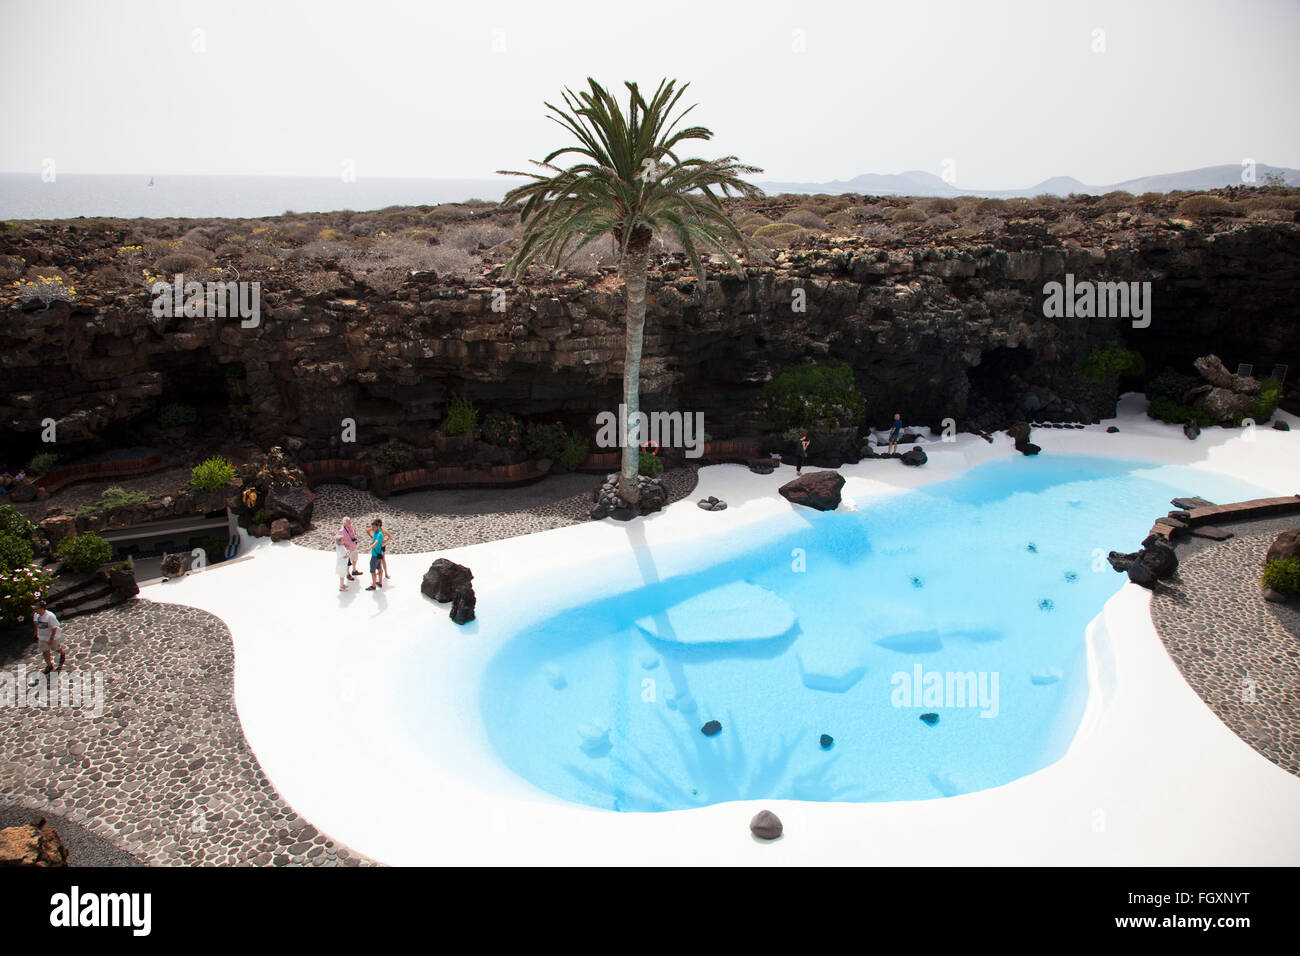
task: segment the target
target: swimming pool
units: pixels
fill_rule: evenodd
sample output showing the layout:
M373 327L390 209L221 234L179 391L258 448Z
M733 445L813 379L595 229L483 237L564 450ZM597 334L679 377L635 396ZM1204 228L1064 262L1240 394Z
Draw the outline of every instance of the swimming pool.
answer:
M507 768L543 790L569 801L619 811L663 811L745 799L880 801L930 799L998 786L1051 764L1066 752L1088 699L1084 627L1125 580L1104 561L1107 550L1134 548L1173 496L1196 494L1220 501L1258 496L1256 487L1203 470L1106 457L1048 455L1002 459L972 469L957 479L862 503L860 510L821 514L799 509L759 542L684 574L647 579L639 588L572 606L509 637L484 673L479 704L488 739ZM701 732L713 720L721 726L712 736Z

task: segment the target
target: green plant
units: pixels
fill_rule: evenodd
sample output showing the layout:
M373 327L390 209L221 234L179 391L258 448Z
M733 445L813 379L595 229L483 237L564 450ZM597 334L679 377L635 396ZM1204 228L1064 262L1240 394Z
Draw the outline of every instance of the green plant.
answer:
M30 621L32 602L47 593L54 580L54 574L47 569L25 566L0 571L0 626L15 627Z
M13 505L5 504L0 506L0 535L11 536L30 540L31 535L35 526L29 521Z
M52 452L40 452L33 456L26 467L29 474L39 477L49 473L57 461L57 455Z
M652 478L658 477L664 470L664 460L658 456L642 450L639 455L639 474L645 476Z
M141 491L131 491L118 487L111 487L101 493L98 507L105 511L111 511L129 505L140 504L149 501L149 495Z
M227 542L220 538L212 537L204 538L200 545L205 553L206 559L209 564L214 564L224 560Z
M1195 421L1203 427L1211 425L1212 421L1208 413L1194 407L1181 404L1165 396L1158 396L1151 400L1147 411L1148 417L1169 423L1178 424L1183 424L1189 421Z
M529 456L535 459L547 459L556 460L560 458L564 451L566 432L560 421L552 423L531 423L527 428L525 440L525 448Z
M509 447L517 445L521 440L523 433L523 428L519 420L510 414L498 411L494 411L486 416L482 428L482 439L490 445Z
M1270 560L1265 564L1261 578L1261 585L1287 595L1300 594L1300 557L1277 559Z
M1153 401L1158 397L1164 397L1170 399L1176 403L1181 403L1184 396L1199 383L1191 376L1176 371L1170 368L1165 368L1157 375L1146 383L1145 392L1148 398Z
M1101 383L1124 374L1139 376L1145 373L1145 362L1140 353L1122 347L1117 340L1112 340L1104 347L1094 347L1081 367L1082 374L1094 382Z
M214 491L226 485L235 475L235 471L231 463L221 456L214 456L201 463L193 468L190 482L191 486L200 491L207 492Z
M1282 393L1282 383L1271 376L1265 376L1260 379L1260 390L1250 414L1256 423L1266 422L1271 418L1276 409Z
M866 408L857 387L850 366L840 360L832 360L823 365L810 364L791 367L764 385L764 396L768 412L780 430L821 426L831 427L846 426L860 420Z
M1180 201L1177 207L1177 213L1181 216L1228 216L1237 214L1232 203L1218 196L1207 194L1199 194L1186 197Z
M383 444L366 450L364 457L386 470L389 475L410 469L415 461L415 451L412 446L395 438L390 438Z
M461 396L453 394L450 399L447 414L442 425L442 431L444 435L450 437L468 434L472 434L477 426L478 411L471 401Z
M193 406L182 403L169 403L161 408L158 417L158 425L165 429L193 426L197 420L197 411Z
M258 508L253 512L252 519L252 523L256 525L266 524L266 516L263 508Z
M63 562L66 567L78 572L90 572L109 561L112 554L112 545L96 533L86 533L62 540L55 548L55 553Z
M589 455L589 442L587 438L576 434L570 434L565 437L564 446L557 460L566 468L571 471L579 468Z
M902 223L917 223L926 221L928 217L924 211L915 207L904 207L893 212L890 216L891 221Z
M24 566L34 559L34 550L30 539L6 534L0 534L0 569L11 570Z

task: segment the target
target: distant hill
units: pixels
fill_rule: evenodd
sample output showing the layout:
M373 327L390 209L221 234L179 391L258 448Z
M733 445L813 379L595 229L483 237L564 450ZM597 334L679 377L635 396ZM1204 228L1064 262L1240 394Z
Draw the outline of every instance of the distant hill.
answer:
M756 183L768 193L806 193L923 196L946 196L971 195L1001 198L1032 197L1046 193L1063 196L1073 193L1098 195L1117 190L1135 193L1211 189L1242 184L1240 164L1225 164L1180 172L1151 175L1109 185L1090 185L1068 176L1055 176L1025 189L1001 190L955 187L934 174L916 170L893 174L862 174L848 180L810 183L760 181ZM1260 184L1269 173L1280 174L1287 184L1300 186L1300 170L1259 164L1256 168L1256 182Z

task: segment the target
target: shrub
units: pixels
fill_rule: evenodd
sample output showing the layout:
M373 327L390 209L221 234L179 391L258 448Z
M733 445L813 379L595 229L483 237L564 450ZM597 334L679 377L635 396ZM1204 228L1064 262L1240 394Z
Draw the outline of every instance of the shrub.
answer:
M130 491L116 486L107 489L100 494L99 508L105 511L111 511L129 505L139 504L149 501L149 496L146 492L138 491Z
M559 461L565 468L572 471L581 466L588 456L589 452L589 442L587 438L574 434L566 435L563 449L560 454Z
M824 219L811 209L801 208L782 217L782 222L795 224L805 228L820 230L825 230L827 225Z
M165 429L193 426L197 420L197 411L193 406L182 403L169 403L161 408L158 417L158 425Z
M200 491L208 492L216 490L227 484L235 476L235 471L231 463L221 456L214 456L201 463L193 468L190 482L191 486Z
M20 302L40 301L47 306L54 301L72 301L77 293L75 287L56 276L39 276L33 280L20 280L13 283Z
M1276 409L1282 393L1282 383L1270 376L1260 378L1261 387L1250 415L1258 423L1268 421L1272 416Z
M384 443L366 451L365 457L392 474L410 469L415 461L415 452L412 446L395 438L391 438Z
M495 411L486 416L482 428L482 439L493 446L512 447L518 445L523 435L523 429L519 419L505 412Z
M1261 579L1262 587L1270 588L1284 594L1289 595L1300 593L1300 558L1272 559L1265 564Z
M478 411L471 401L460 396L453 394L450 398L447 414L442 424L442 431L444 435L450 437L473 433L477 426Z
M78 572L90 572L111 560L112 546L103 537L93 533L86 533L65 539L55 547L55 553L63 562L66 567Z
M0 570L13 570L24 566L34 559L34 550L29 538L5 534L0 534Z
M1231 203L1220 197L1207 194L1199 194L1186 197L1180 201L1177 207L1177 213L1182 216L1223 216L1234 215L1236 211Z
M1123 348L1118 341L1112 340L1104 348L1095 346L1081 367L1082 374L1094 382L1101 383L1124 374L1141 375L1145 372L1145 362L1140 353Z
M1212 424L1210 416L1205 412L1191 406L1183 405L1170 398L1163 396L1159 396L1151 400L1147 411L1148 417L1168 423L1179 424L1184 424L1189 421L1195 421L1203 427Z
M904 207L894 211L890 216L891 221L899 223L914 223L925 222L928 217L924 211L915 207Z
M0 535L29 539L35 526L30 522L13 506L9 504L0 505Z
M193 274L198 272L206 266L205 260L196 255L188 253L173 253L162 257L156 261L155 267L166 279L178 274Z
M202 540L201 546L204 552L208 564L215 564L225 559L227 542L221 538L213 537L209 537Z
M51 452L42 452L33 456L26 467L29 474L39 477L49 473L57 461L57 455Z
M780 237L801 231L802 227L795 223L789 222L779 222L761 226L753 231L754 238Z
M9 570L0 571L0 626L14 627L30 621L31 607L33 601L47 592L55 579L53 573L46 569L25 566Z
M1156 376L1147 382L1145 389L1147 397L1153 401L1159 397L1167 398L1176 403L1180 403L1185 395L1198 384L1197 379L1166 367Z
M958 204L954 199L946 197L935 197L925 201L924 206L932 213L951 213L956 211Z
M639 454L639 474L652 478L658 477L664 471L664 463L662 458L642 450Z
M255 525L266 524L266 517L264 508L257 508L252 515L252 523Z
M842 361L832 360L824 365L801 365L786 370L765 385L764 395L768 411L780 429L823 425L833 427L850 424L862 418L865 407L854 380L852 369Z
M537 459L544 458L554 460L559 460L565 449L566 432L560 421L548 424L534 423L528 426L525 442L525 448L530 457Z

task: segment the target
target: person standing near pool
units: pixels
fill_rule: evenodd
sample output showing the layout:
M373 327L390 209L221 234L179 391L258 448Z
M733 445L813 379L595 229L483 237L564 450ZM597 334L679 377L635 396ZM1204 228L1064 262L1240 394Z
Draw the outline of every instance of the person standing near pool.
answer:
M348 579L363 576L357 568L357 560L358 540L349 517L344 516L338 535L342 537L342 543L346 546L348 565Z
M893 419L892 427L889 436L889 441L888 454L892 455L896 453L897 446L901 438L903 425L900 413L895 413Z
M376 518L368 529L371 534L369 567L372 583L366 590L371 591L382 587L382 562L384 542L384 533L382 529L382 519Z
M352 567L352 561L342 532L336 534L336 573L339 578L339 591L345 591L349 589Z
M796 454L796 474L801 475L802 469L807 462L807 454L810 444L808 433L805 431L800 433Z

